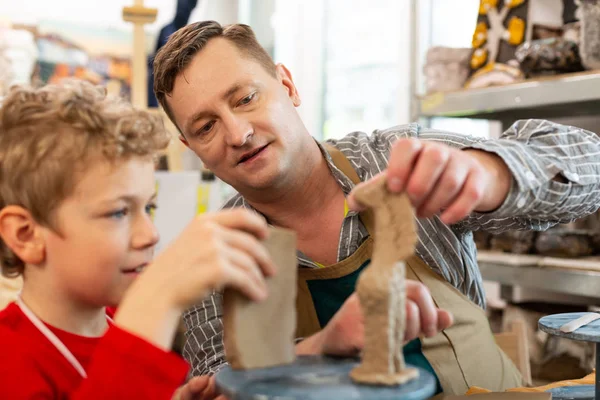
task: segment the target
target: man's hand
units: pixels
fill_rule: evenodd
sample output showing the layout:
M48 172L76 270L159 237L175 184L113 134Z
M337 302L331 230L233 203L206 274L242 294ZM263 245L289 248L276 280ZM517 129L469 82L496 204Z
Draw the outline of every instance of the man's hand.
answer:
M364 324L363 317L360 307L358 296L354 293L346 301L323 330L299 343L296 347L297 354L326 354L344 356L356 356L364 347ZM405 343L422 335L429 337L433 336L440 331L449 327L453 321L452 316L449 312L436 308L428 290L422 283L414 280L406 280L406 320Z
M392 149L387 170L373 179L387 179L388 188L391 192L398 193L405 191L410 199L418 217L428 218L442 211L441 220L447 224L453 224L465 218L473 211L485 212L494 210L502 205L508 194L512 179L512 174L504 162L494 154L472 149L459 150L443 144L410 138L398 140ZM348 199L349 207L355 210L365 208L357 202L351 192ZM360 185L369 185L368 181Z
M217 397L215 382L214 376L209 376L205 375L203 376L198 376L191 379L183 386L178 389L171 400L228 400L222 395Z

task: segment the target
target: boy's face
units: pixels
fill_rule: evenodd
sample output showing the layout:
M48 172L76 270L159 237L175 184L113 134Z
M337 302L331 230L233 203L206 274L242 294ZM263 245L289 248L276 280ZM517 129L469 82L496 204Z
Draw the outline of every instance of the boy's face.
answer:
M61 294L81 306L101 306L118 304L126 290L145 265L151 261L154 247L158 240L158 234L149 215L154 206L155 194L154 166L150 160L137 158L112 164L106 161L97 162L84 173L73 194L62 202L55 214L55 230L44 229L46 251L45 272L53 287Z

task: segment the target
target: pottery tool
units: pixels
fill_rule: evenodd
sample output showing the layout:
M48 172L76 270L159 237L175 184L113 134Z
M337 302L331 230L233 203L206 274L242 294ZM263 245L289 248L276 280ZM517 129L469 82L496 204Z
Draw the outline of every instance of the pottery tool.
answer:
M561 332L570 333L600 318L600 313L595 312L591 312L586 314L561 326L560 329Z

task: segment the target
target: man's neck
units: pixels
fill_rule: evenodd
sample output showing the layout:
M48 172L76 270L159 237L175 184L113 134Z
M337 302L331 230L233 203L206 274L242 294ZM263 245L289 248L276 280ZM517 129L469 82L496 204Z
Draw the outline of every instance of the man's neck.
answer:
M301 233L308 220L318 218L330 211L327 200L333 200L336 195L343 195L341 188L333 176L325 159L315 142L315 148L309 154L308 158L302 167L293 183L287 184L285 188L279 191L267 201L256 199L246 198L249 204L262 214L266 216L270 223L277 226L293 229Z
M89 337L99 337L103 335L108 327L106 315L105 307L88 307L77 304L66 296L62 296L58 293L51 293L47 285L45 289L35 281L27 279L24 282L21 298L27 307L42 321L54 327L77 335Z

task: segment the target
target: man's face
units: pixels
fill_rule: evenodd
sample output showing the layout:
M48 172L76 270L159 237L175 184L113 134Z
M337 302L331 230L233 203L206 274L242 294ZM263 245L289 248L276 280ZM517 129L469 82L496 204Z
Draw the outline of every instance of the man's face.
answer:
M206 168L210 169L220 178L241 192L281 187L298 161L307 135L306 130L295 109L301 102L289 73L283 66L277 66L277 77L272 76L256 61L243 55L234 44L223 38L217 38L209 41L204 49L197 54L186 69L177 76L171 96L167 100L172 110L177 125L183 134L182 140L200 157Z

